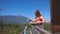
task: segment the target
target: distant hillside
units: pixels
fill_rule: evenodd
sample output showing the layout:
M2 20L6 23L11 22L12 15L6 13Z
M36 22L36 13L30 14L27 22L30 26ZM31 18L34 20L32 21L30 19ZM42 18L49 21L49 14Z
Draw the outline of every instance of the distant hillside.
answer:
M13 23L11 24L18 23L23 23L21 24L29 23L27 21L27 17L21 16L22 15L17 16L13 16L9 15L10 16L0 16L0 23L2 19L3 24L4 23Z

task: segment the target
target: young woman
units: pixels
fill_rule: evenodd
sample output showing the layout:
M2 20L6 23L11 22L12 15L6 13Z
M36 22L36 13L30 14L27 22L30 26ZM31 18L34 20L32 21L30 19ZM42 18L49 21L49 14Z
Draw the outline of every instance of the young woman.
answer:
M43 28L44 23L45 25L45 20L43 16L40 14L39 10L36 10L35 13L35 20L31 21L33 20L31 20L30 24L40 24L35 26L37 26L41 28ZM40 33L41 34L42 34L41 30ZM33 29L32 28L32 30L33 30Z

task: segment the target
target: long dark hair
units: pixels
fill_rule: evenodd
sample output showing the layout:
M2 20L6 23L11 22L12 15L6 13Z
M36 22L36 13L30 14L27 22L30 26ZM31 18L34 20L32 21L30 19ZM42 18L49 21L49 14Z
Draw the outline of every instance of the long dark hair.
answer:
M42 16L41 15L39 11L40 10L35 10L35 18Z

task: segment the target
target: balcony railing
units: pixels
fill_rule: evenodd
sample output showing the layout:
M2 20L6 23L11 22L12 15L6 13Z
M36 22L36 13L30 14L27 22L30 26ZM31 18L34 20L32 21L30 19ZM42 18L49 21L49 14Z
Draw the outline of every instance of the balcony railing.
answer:
M26 25L23 31L23 34L27 34L27 31L28 27L30 27L30 31L29 34L40 34L40 32L43 32L43 34L52 34L52 33L47 31L42 28L41 28L36 25L41 25L39 24L29 24L29 26L27 26Z

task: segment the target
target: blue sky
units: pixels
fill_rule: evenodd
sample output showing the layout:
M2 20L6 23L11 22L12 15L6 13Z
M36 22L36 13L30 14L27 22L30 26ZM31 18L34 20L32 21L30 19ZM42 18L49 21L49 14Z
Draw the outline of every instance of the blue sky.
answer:
M20 15L31 18L33 21L34 17L34 13L35 9L39 9L39 10L42 15L43 17L44 15L44 17L47 22L50 22L50 0L0 0L0 7L2 10L1 12L0 10L0 15Z

